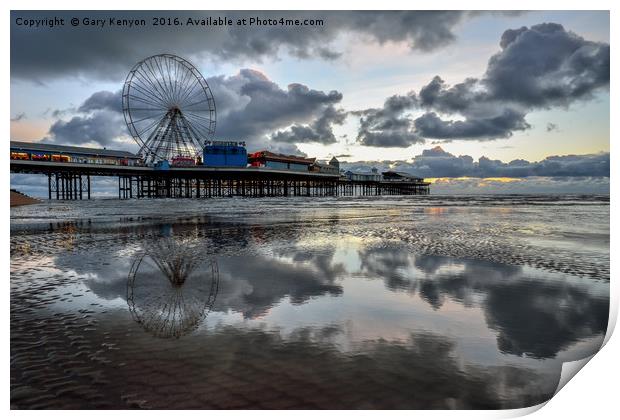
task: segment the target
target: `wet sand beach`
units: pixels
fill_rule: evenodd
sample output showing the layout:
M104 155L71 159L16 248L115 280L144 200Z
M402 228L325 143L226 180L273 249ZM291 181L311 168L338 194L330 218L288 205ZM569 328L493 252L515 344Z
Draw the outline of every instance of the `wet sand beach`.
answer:
M557 386L562 363L596 353L606 332L609 302L609 196L563 197L428 197L350 199L180 200L95 200L88 202L47 202L11 210L11 406L18 409L139 408L317 408L403 408L517 408L537 404L550 398Z
M11 190L10 193L10 207L27 205L40 203L41 201L37 199L28 196L24 194L17 191Z

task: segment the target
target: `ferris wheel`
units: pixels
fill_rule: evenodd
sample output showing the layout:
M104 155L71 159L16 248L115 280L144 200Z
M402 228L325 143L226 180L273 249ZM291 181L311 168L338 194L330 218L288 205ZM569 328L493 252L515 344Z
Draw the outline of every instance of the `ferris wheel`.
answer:
M140 147L139 153L148 164L161 160L169 160L176 157L198 157L206 142L213 139L216 123L216 108L212 92L203 76L193 65L183 58L170 54L162 54L149 57L137 63L130 71L124 84L122 95L122 105L124 118L132 137Z

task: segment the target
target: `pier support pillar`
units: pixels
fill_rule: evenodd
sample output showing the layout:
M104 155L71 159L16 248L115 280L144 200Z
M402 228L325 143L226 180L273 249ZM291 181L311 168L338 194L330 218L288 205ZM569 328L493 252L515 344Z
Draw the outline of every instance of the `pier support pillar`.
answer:
M86 192L86 197L90 200L90 175L83 176L82 174L78 173L58 172L60 173L48 173L48 199L67 200L80 200L84 199L84 192Z

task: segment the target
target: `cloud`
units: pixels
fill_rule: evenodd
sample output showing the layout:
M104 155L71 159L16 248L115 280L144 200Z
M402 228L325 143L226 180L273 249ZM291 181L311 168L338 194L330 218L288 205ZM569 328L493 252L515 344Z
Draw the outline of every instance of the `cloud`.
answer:
M26 114L22 112L20 113L19 113L14 117L10 118L10 121L13 122L18 122L23 120L26 119Z
M332 124L342 124L345 116L343 111L334 107L342 100L342 93L334 90L327 92L312 89L305 85L298 83L289 84L286 88L282 88L272 81L264 74L256 70L243 69L237 74L229 77L221 76L209 78L208 82L212 89L218 109L218 127L215 135L220 139L245 140L250 147L262 148L273 145L267 139L274 132L273 140L279 143L314 141L329 144L335 140L331 128ZM291 146L279 145L280 149ZM287 127L292 127L283 131Z
M49 130L49 136L43 140L46 142L69 145L93 145L103 147L107 147L111 146L115 147L128 146L125 142L120 141L120 137L127 136L127 130L122 115L123 114L105 109L97 111L91 114L79 115L74 116L68 120L58 120L53 123Z
M382 170L390 169L407 172L427 178L462 177L475 177L479 178L502 177L610 177L610 153L605 153L578 155L550 156L538 162L532 162L522 159L516 159L506 163L499 160L493 160L483 156L476 161L469 155L456 156L437 146L431 149L427 149L413 158L412 162L402 161L387 161L346 163L342 165L356 170L367 170L372 167L376 167Z
M411 92L405 96L393 96L386 101L383 108L357 111L362 116L358 133L358 142L363 145L389 147L406 147L429 139L449 141L458 139L465 140L490 140L511 137L514 132L527 130L531 128L525 118L528 113L538 109L547 109L559 106L567 107L576 101L591 99L599 90L608 88L610 71L609 60L610 49L609 44L589 41L554 22L505 31L500 41L501 50L489 59L483 78L467 78L462 82L449 86L437 75L417 93ZM556 129L556 125L547 125L547 130ZM393 107L393 102L401 103L402 107Z
M459 177L467 174L471 175L474 167L474 160L471 156L463 155L458 157L444 151L440 146L436 146L435 148L423 151L421 155L416 156L413 161L412 168L416 173L425 173L427 177ZM437 175L429 175L432 173Z
M525 114L506 107L500 114L481 118L469 118L463 121L443 120L434 112L427 113L420 117L414 120L414 125L417 132L421 136L427 138L436 138L449 140L456 139L475 139L480 140L506 138L512 136L513 131L523 131L531 127L525 120Z
M117 92L104 91L100 91L93 94L85 101L80 106L78 109L79 112L87 112L103 110L108 110L118 112L122 112L122 107L121 102L122 90L115 91Z
M546 131L549 132L555 131L559 131L559 127L557 124L549 122L546 126Z
M405 41L412 50L430 51L453 42L456 38L452 29L466 17L476 13L457 11L409 11L405 12L373 11L371 12L350 12L346 15L340 14L340 23L345 28L368 36L379 43Z
M497 179L493 178L441 178L432 183L431 190L433 195L455 195L470 194L475 195L484 194L539 194L543 195L550 194L595 194L608 195L610 191L610 178L606 177L529 177L523 178Z
M126 11L112 12L106 11L70 12L12 11L11 16L11 73L13 78L43 82L49 78L85 76L108 80L119 80L139 60L147 56L169 51L192 58L205 58L214 62L220 60L241 63L248 60L257 61L276 58L285 53L303 60L316 57L326 60L335 60L343 54L334 47L335 40L344 35L374 43L402 42L415 51L431 51L452 43L456 38L454 30L458 24L480 12L446 11L272 11L248 12L194 11ZM16 25L18 16L29 19L64 18L67 23L73 16L81 20L85 18L104 19L107 23L109 18L132 19L147 19L146 26L124 27L62 26L52 28L42 27L34 29ZM236 26L236 19L252 17L267 19L323 19L321 26ZM228 17L235 21L233 26L194 27L186 24L188 18L203 19L209 17ZM178 17L183 26L151 26L152 19Z
M18 174L10 173L10 188L34 197L41 197L48 198L48 191L47 176L40 174Z
M310 142L326 144L336 143L337 140L332 130L332 124L342 125L346 121L347 113L341 109L337 109L332 105L325 107L322 114L318 118L308 125L303 125L295 124L287 130L282 131L278 131L271 136L271 140L276 142L293 143L306 143Z
M474 102L493 103L508 103L529 108L544 108L560 105L566 106L579 99L590 98L594 91L608 86L610 71L609 59L610 49L609 44L589 41L555 23L544 23L518 29L505 31L500 41L501 50L489 59L485 73L481 79L469 78L462 83L449 87L437 76L419 92L423 106L433 108L443 112L469 112Z
M376 108L352 112L352 114L360 116L360 125L357 140L360 144L368 146L399 147L406 147L415 143L423 143L424 139L414 132L413 127L413 123L405 111L416 107L419 103L418 99L414 91L404 95L393 95L386 100L382 108Z
M327 144L337 142L332 130L333 124L342 125L347 115L342 109L334 107L342 100L342 94L336 90L327 92L316 90L296 82L283 89L258 70L242 69L238 74L231 76L217 76L207 79L215 98L218 114L216 137L222 140L245 140L251 150L267 148L283 153L302 154L294 143L315 142ZM121 90L115 92L101 91L94 93L74 110L53 111L52 115L57 118L50 128L48 137L43 141L60 144L91 145L102 147L115 147L133 151L138 150L131 140L122 114Z
M121 90L115 92L101 91L94 93L75 109L61 110L52 110L51 115L56 119L49 128L48 134L42 141L48 143L115 148L120 148L136 152L137 147L126 139L129 135L122 115L121 98ZM66 115L70 118L63 119Z
M555 105L568 105L577 99L589 98L596 89L608 86L610 71L610 44L588 41L571 31L566 31L562 25L555 23L543 23L529 28L523 27L516 30L509 30L504 33L500 42L502 51L492 57L489 61L486 73L481 82L488 88L490 97L494 99L520 103L529 107L547 107Z

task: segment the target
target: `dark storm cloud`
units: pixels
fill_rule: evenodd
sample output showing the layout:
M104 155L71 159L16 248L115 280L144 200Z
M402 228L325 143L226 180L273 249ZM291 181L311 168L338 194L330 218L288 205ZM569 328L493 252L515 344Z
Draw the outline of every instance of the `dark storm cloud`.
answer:
M393 95L386 100L382 108L376 108L353 112L351 113L360 117L360 125L357 140L360 144L371 146L396 147L406 147L412 144L425 141L418 134L414 132L413 123L406 111L418 106L419 102L415 92L410 92L405 95Z
M476 84L478 80L471 78L467 79L465 82L457 84L451 87L446 87L445 83L439 76L435 76L428 84L420 89L419 95L421 107L429 109L435 109L441 112L446 113L461 112L467 110L471 105L473 101L483 99L481 94L473 92L472 89Z
M126 135L126 129L122 114L107 110L101 110L92 114L86 115L78 115L74 116L68 120L58 120L52 124L49 130L49 136L45 140L46 142L69 145L82 145L92 143L96 143L103 147L114 145L118 146L118 140L120 136Z
M115 12L15 12L11 13L11 73L13 78L45 82L47 78L87 75L103 79L119 80L136 61L149 55L170 52L193 58L204 57L213 60L240 61L273 58L285 52L302 59L316 57L328 60L336 59L342 54L331 45L338 36L348 34L381 44L387 42L406 42L412 50L430 51L455 41L454 28L465 19L479 12L443 11L347 11L327 12L323 11L225 12L192 11L154 12L125 11ZM85 25L34 29L15 25L16 17L38 19L55 16L65 18L67 23L72 17L106 19L113 17L123 19L147 19L147 26L130 28L108 27L102 29ZM271 26L193 27L186 24L187 18L202 19L210 16L236 19L255 17L266 18L323 19L323 26L299 26L293 27ZM151 26L152 17L179 17L184 26Z
M242 69L237 75L212 77L207 80L215 96L218 112L218 122L216 136L221 139L246 140L250 149L261 149L268 148L277 152L293 154L302 153L292 142L318 142L326 144L334 142L332 124L342 124L346 115L342 110L334 107L342 100L342 94L334 90L327 92L312 89L300 83L293 83L284 88L271 81L266 75L256 70ZM274 133L272 142L267 138Z
M437 76L419 92L423 106L433 108L441 112L468 112L476 102L491 103L495 102L517 104L527 108L543 108L560 105L569 105L577 99L589 98L596 89L607 87L609 83L610 67L609 61L610 49L608 44L589 41L555 23L545 23L513 30L505 31L500 41L501 51L490 58L484 75L481 79L469 78L465 82L449 87Z
M432 149L424 150L421 155L416 156L413 161L412 168L418 173L426 173L422 176L430 177L430 173L442 174L436 176L432 175L432 177L455 177L464 176L464 174L473 172L474 165L474 160L471 156L463 155L458 157L444 151L439 145Z
M492 57L489 61L486 73L481 82L488 87L490 97L496 100L516 102L531 107L547 107L555 105L568 105L577 99L590 97L595 89L608 86L610 71L610 48L608 44L588 41L573 32L566 31L562 25L554 23L543 23L529 28L523 27L519 29L505 32L500 43L502 51Z
M122 106L121 99L122 91L118 90L117 92L103 91L97 92L90 96L87 100L82 103L78 109L79 112L86 112L102 110L109 110L118 112L122 112Z
M224 140L246 140L250 149L268 148L283 153L301 153L293 142L318 142L326 144L336 142L332 129L332 124L343 124L347 114L341 109L335 107L342 99L342 93L335 91L326 92L312 89L302 84L295 83L283 88L273 82L261 72L249 69L243 69L234 76L218 76L209 78L208 82L214 95L218 112L217 138ZM122 113L120 90L115 92L101 91L94 93L73 111L52 112L58 118L51 126L46 141L62 144L78 144L96 143L102 146L136 149L131 143L122 142L121 137L128 137L128 131ZM276 133L273 137L274 143L270 143L269 135ZM60 119L71 112L70 118Z
M341 24L345 27L357 32L368 35L381 43L392 41L404 41L408 43L410 48L425 51L430 51L450 43L456 39L453 29L466 16L473 13L453 11L409 11L403 12L374 11L370 12L349 12L347 16L343 15L339 16Z
M425 140L411 130L401 130L391 129L393 130L372 131L360 132L358 136L362 145L380 147L406 147L416 143L423 143Z
M304 143L313 142L325 144L330 144L338 142L332 130L332 124L342 125L345 121L347 114L343 109L336 109L332 104L324 108L323 112L318 118L307 125L302 125L296 124L284 131L278 131L271 136L271 140L276 142L291 143Z
M221 76L208 79L209 84L212 88L215 97L219 98L220 91L224 100L223 104L216 99L218 108L218 137L240 140L256 141L262 137L284 127L294 124L307 123L313 119L319 117L331 106L338 103L342 100L342 93L335 91L325 92L312 89L302 84L296 83L289 85L284 89L268 79L266 75L256 70L243 69L236 75L229 77Z
M559 106L568 106L576 101L590 99L598 90L608 88L610 71L609 60L610 49L608 44L589 41L555 23L546 23L505 31L500 41L501 51L490 58L483 78L468 78L463 82L448 86L438 75L421 88L414 101L404 101L402 109L394 110L388 100L382 109L371 109L358 112L362 117L358 134L358 142L364 145L390 147L405 147L428 139L447 140L488 140L511 137L515 131L522 131L531 128L525 118L529 112ZM555 129L556 125L547 125L548 131ZM458 116L458 120L447 116L451 115ZM416 117L413 112L424 113ZM400 95L390 98L407 98ZM407 97L416 95L410 92Z
M434 138L450 140L453 139L475 139L479 140L505 138L511 136L514 131L522 131L531 127L525 120L525 115L512 109L506 108L501 114L487 117L488 118L469 118L464 121L443 120L433 112L427 113L414 120L414 125L420 136L427 138Z
M499 160L492 160L482 156L476 162L472 156L465 155L457 156L443 150L439 145L431 149L424 150L421 154L414 157L412 162L402 161L396 161L344 163L341 166L356 170L369 170L372 166L384 170L389 169L408 172L421 177L431 178L444 177L477 177L481 178L494 177L610 177L610 153L578 155L550 156L538 162L531 162L521 159L517 159L506 163Z
M122 114L121 97L121 90L116 92L102 91L94 93L75 109L67 110L55 110L50 114L57 120L49 127L48 136L42 141L51 143L71 145L78 145L97 144L101 147L118 148L126 150L135 151L136 147L131 143L121 141L122 137L129 136ZM68 114L72 115L67 119L62 118Z

